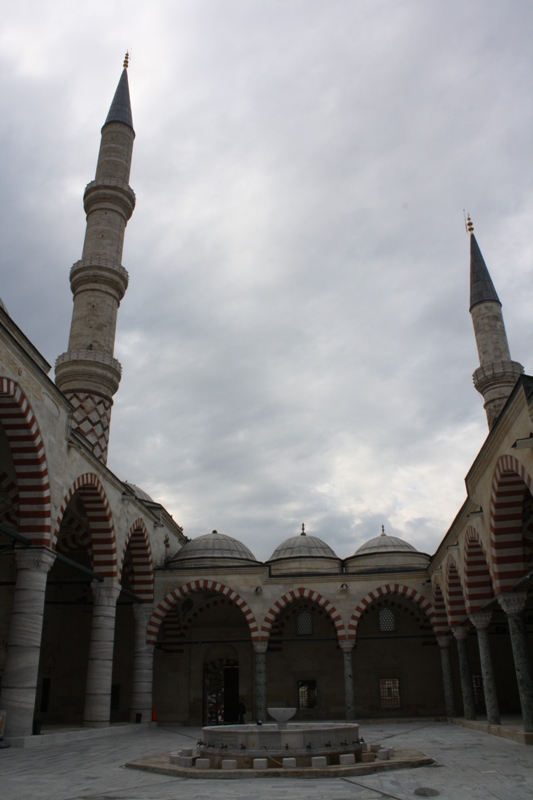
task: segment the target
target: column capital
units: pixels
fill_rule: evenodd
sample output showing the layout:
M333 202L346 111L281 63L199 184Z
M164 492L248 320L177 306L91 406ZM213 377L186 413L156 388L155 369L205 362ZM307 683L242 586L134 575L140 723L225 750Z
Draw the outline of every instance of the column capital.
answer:
M136 603L133 607L133 611L135 620L139 622L146 620L147 624L152 614L154 609L152 605L147 603Z
M451 628L453 635L457 641L462 641L467 639L469 634L468 628L464 626L460 626Z
M449 635L443 635L445 636L440 636L436 637L439 647L444 648L449 648L451 645L452 637Z
M355 645L355 640L348 640L344 639L346 640L341 640L338 642L341 650L346 653L347 652L351 652L353 649Z
M268 646L268 641L253 641L252 643L254 651L257 654L265 654L267 650Z
M492 616L492 611L487 611L483 612L477 612L469 615L470 620L477 630L482 630L487 629L490 624Z
M15 555L17 568L48 573L55 562L56 554L48 549L42 548L32 548L25 549L15 549Z
M519 593L503 593L496 596L500 606L507 616L518 615L523 611L527 600L527 593L523 592Z
M91 586L94 604L100 606L115 606L120 593L121 587L116 583L101 583L93 580Z

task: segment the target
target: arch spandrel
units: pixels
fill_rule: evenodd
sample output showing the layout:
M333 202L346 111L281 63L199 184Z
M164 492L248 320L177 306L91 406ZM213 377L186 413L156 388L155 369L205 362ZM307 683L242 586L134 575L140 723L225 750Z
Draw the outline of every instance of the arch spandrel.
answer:
M356 640L357 629L361 616L370 605L377 600L388 595L396 595L409 600L419 606L427 616L434 629L435 611L430 600L412 587L400 584L386 584L378 587L370 592L358 602L354 611L351 616L348 628L348 638L352 640Z
M260 636L260 640L264 641L268 641L274 622L282 611L289 605L296 601L300 601L303 599L309 600L314 602L326 611L335 627L339 641L343 641L347 639L346 630L340 613L330 600L318 592L314 590L304 587L299 587L285 593L273 603L264 618L261 627Z
M112 514L106 494L97 475L90 473L85 473L77 478L73 483L65 496L58 515L52 545L53 549L57 548L58 538L61 525L69 504L75 493L78 492L83 502L87 515L91 537L93 570L105 578L117 579L117 549Z
M210 591L223 595L233 601L242 612L248 625L252 641L258 641L260 637L256 620L252 610L239 593L230 587L215 581L202 579L189 582L178 587L166 595L154 610L147 628L147 643L152 645L156 642L160 627L165 617L179 602L193 592Z

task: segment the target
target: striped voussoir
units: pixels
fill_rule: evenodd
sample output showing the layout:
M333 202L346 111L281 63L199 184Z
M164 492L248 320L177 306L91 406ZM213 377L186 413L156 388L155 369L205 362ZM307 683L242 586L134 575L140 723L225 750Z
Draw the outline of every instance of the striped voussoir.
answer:
M111 511L103 488L97 476L92 473L87 473L78 477L71 486L64 500L60 510L55 531L53 547L56 547L61 524L68 505L76 491L81 498L87 515L91 537L93 555L92 564L94 571L105 578L117 578L117 554L115 537Z
M82 523L76 516L71 513L69 508L67 508L62 520L56 547L57 551L65 555L76 551L85 550L90 558L90 562L93 563L92 541L90 532L87 526Z
M460 625L466 616L466 607L464 594L458 568L453 556L449 556L446 567L446 593L448 618L450 627L455 627Z
M0 500L0 522L16 530L18 528L19 514L19 506L18 489L15 480L5 472L0 472L0 493L2 497Z
M169 611L182 599L190 594L195 592L209 590L226 596L231 599L244 615L249 627L251 638L255 641L259 639L259 633L255 616L246 602L236 591L215 581L202 579L190 582L179 587L167 595L159 604L152 614L147 630L147 644L155 644L161 623Z
M494 473L491 496L491 550L494 579L494 586L496 593L509 592L513 590L517 582L524 576L526 569L524 557L523 513L526 490L532 491L532 480L524 467L515 457L507 455L499 459Z
M107 460L112 401L97 395L80 391L65 393L74 408L73 415L73 426L79 430L92 446L94 455L105 464Z
M131 526L123 549L119 574L119 580L121 579L127 547L130 549L132 568L132 588L134 593L145 602L151 604L153 600L153 586L154 574L152 554L147 530L144 522L140 517Z
M357 628L361 616L369 606L378 599L387 595L394 594L405 598L419 605L425 613L433 628L435 614L434 609L430 601L424 596L412 588L401 584L387 584L376 588L359 601L351 617L348 627L348 639L355 640L356 636Z
M0 419L8 441L16 475L19 506L19 517L18 532L32 540L34 544L49 546L51 533L51 502L48 470L44 446L38 424L28 401L18 384L7 378L0 378Z
M448 620L442 589L438 580L435 580L433 587L433 599L434 611L435 613L433 627L436 638L437 637L445 635L449 630L450 626Z
M478 532L471 525L466 530L465 547L465 591L466 607L469 614L477 611L493 598L492 580L484 547Z
M282 610L290 604L303 598L313 601L320 606L327 612L335 627L338 639L343 640L347 639L345 627L342 621L341 615L335 607L329 600L319 593L313 590L303 587L299 587L286 593L273 604L265 616L261 626L260 641L268 641L274 623Z

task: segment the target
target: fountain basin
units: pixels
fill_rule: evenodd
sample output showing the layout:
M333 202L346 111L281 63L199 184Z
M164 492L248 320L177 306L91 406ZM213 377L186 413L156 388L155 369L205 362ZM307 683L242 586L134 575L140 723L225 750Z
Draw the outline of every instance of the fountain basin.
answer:
M267 708L269 715L275 719L279 723L284 723L294 716L296 712L297 708L282 707L276 708Z

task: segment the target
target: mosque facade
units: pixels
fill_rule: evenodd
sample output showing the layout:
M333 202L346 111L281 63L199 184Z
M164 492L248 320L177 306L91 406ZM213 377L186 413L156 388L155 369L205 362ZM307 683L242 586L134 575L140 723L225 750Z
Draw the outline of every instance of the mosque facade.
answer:
M467 497L434 554L426 554L383 530L342 560L326 542L301 530L278 545L267 562L259 562L245 544L216 530L190 541L165 508L136 486L119 479L107 466L111 412L122 371L113 350L118 309L129 283L121 261L125 230L136 203L129 179L134 137L126 62L102 132L96 175L83 194L87 226L81 259L70 270L73 312L68 348L56 361L54 383L50 366L0 303L0 708L5 714L5 738L20 744L47 723L104 727L116 722L170 721L194 725L267 719L267 707L291 706L301 720L418 717L485 719L497 726L503 714L521 714L525 732L533 732L533 597L533 379L511 358L499 299L469 221L472 318L480 363L473 376L476 389L482 394L489 428L487 438L466 477Z

